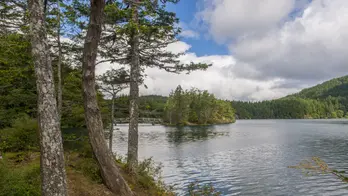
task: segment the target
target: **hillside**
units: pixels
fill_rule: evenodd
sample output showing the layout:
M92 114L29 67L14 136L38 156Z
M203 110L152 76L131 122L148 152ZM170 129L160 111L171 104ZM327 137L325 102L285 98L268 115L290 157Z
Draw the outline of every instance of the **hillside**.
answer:
M294 119L313 118L317 119L326 118L339 118L348 117L348 76L333 79L309 88L304 89L298 93L293 94L276 100L257 102L250 102L232 101L232 105L236 110L237 117L240 119Z
M295 97L311 99L324 99L330 96L333 97L348 97L348 76L343 76L345 77L335 78L333 79L309 88L304 89L302 90L298 93L291 95L290 95L286 97L291 97L291 96Z

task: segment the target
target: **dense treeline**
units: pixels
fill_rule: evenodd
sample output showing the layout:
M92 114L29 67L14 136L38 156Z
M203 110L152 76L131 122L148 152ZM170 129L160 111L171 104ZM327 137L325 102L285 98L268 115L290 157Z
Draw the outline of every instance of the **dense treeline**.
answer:
M139 117L150 118L162 118L163 116L164 109L167 99L168 98L163 96L157 95L147 95L143 96L139 96ZM121 95L115 99L115 112L114 117L117 118L127 118L129 115L129 96L125 95Z
M348 112L348 76L337 78L331 80L315 86L311 88L304 89L298 93L279 99L269 101L253 102L249 102L233 101L232 104L236 111L238 118L243 119L294 119L313 118L317 119L328 118L339 118L348 117L347 110Z
M165 106L164 113L164 121L171 125L203 124L230 123L235 121L234 115L234 111L229 102L221 100L216 99L214 95L207 92L196 89L187 90L183 90L180 85L179 85L174 92L171 93L169 97Z

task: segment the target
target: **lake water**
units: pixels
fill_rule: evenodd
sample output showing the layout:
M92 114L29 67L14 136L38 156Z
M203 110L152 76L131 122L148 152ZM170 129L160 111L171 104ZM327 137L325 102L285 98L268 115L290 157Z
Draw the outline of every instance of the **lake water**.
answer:
M299 170L286 168L292 165L297 165L300 161L317 155L335 169L348 171L348 121L342 120L239 120L234 124L203 127L185 127L181 128L158 126L139 126L139 155L141 159L151 157L156 161L163 163L163 177L165 182L175 186L179 195L184 195L184 191L191 182L196 181L203 183L211 183L224 195L348 195L348 184L342 182L330 174L306 176ZM128 126L121 125L114 138L114 150L121 154L125 154L127 149L127 134Z

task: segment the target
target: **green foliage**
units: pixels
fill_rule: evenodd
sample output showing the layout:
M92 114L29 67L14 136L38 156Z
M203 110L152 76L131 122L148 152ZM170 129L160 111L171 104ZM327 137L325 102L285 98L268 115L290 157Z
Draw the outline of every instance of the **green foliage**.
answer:
M0 35L0 128L10 126L14 120L23 113L25 113L32 117L36 117L36 87L33 66L30 53L30 43L23 35L15 34L9 34L7 35Z
M141 187L146 188L144 189L149 189L153 187L157 187L157 184L161 185L161 186L165 184L161 181L161 177L162 167L161 165L156 165L152 158L151 158L143 160L139 163L136 169L136 172L137 180Z
M345 77L335 78L330 80L323 83L310 88L304 89L298 93L289 96L313 99L324 99L330 96L335 97L348 97L348 76L343 76Z
M82 172L84 175L85 176L89 177L92 180L98 183L102 183L102 181L101 172L99 168L98 163L95 158L85 158L81 159L78 159L74 164L75 169Z
M279 99L269 101L253 102L232 101L232 105L236 110L237 116L241 119L294 119L313 118L317 119L324 118L342 118L347 116L348 108L348 76L333 79L311 88L305 89L298 93Z
M168 11L167 7L169 3L178 4L179 0L156 1L156 3L152 0L142 0L137 3L135 10L132 1L116 1L108 3L105 8L105 21L108 28L103 32L100 45L100 56L112 63L118 63L124 65L131 65L132 52L131 43L136 31L139 38L139 63L141 67L142 76L145 76L144 71L146 67L153 67L167 71L177 73L186 71L189 72L196 70L206 70L211 65L200 63L182 64L178 58L184 53L174 53L165 49L168 45L177 41L181 30L178 24L179 20L174 12ZM138 20L133 22L132 13L134 11L138 12Z
M5 128L0 130L0 151L11 151L15 152L20 151L26 151L31 150L38 151L39 149L38 127L37 122L35 119L31 119L29 116L25 115L21 116L23 117L18 117L14 122L11 127Z
M193 89L184 91L179 85L175 91L171 93L169 97L165 106L164 121L172 125L206 124L230 123L235 121L234 115L234 111L229 102L221 100L216 99L213 94L211 94L206 91L202 91L197 89Z
M202 185L201 185L197 182L193 182L189 184L188 189L188 194L191 196L217 196L221 195L221 193L215 190L215 189L212 184L206 185L208 184Z
M37 110L37 102L36 87L34 69L30 52L30 43L25 36L18 34L7 34L5 35L0 35L0 128L9 127L12 125L14 119L26 114L32 118L36 118ZM62 120L61 125L64 127L82 127L85 125L82 92L82 72L78 67L73 68L66 64L63 67L63 97ZM98 92L98 100L104 123L107 123L109 119L108 114L109 111L108 106L100 92Z
M139 117L150 118L162 118L163 116L164 109L167 99L167 97L156 95L148 95L144 96L140 96L138 101L139 103ZM129 96L123 95L121 95L115 99L115 118L127 118L129 115ZM111 101L109 101L110 103L111 105Z
M163 181L161 177L162 169L162 165L160 164L156 164L152 158L147 158L149 159L143 159L145 160L139 162L138 165L135 170L135 174L132 173L133 179L128 179L128 183L130 184L130 187L143 189L143 193L147 195L159 195L157 196L166 195L175 195L173 192L173 187L169 186L166 185ZM121 163L126 171L129 171L126 163Z
M82 72L79 70L71 70L70 72L65 74L64 78L63 89L63 95L62 100L63 98L62 109L62 121L61 123L63 127L81 127L85 125L84 117L84 113L82 93Z
M26 195L35 196L40 196L41 194L40 183L41 185L40 172L40 166L39 162L35 162L25 165L21 167L16 167L10 162L14 161L9 158L6 153L3 160L0 160L0 196L22 196Z

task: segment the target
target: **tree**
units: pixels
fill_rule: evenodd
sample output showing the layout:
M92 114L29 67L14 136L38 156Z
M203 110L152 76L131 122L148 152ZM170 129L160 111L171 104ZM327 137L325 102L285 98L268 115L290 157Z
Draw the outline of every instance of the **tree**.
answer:
M41 155L41 167L42 189L42 195L67 195L67 190L66 175L64 161L64 156L61 133L60 126L60 120L58 115L53 76L49 49L46 32L43 0L29 0L30 30L30 34L32 50L32 54L34 59L38 99L38 120L40 133Z
M58 82L57 83L57 98L58 108L59 118L61 118L62 106L62 60L63 56L62 52L61 39L60 40L61 34L61 17L60 4L60 0L57 0L57 36L58 54L57 73Z
M105 31L102 32L99 54L101 59L97 64L105 62L118 63L118 64L130 66L130 104L129 108L130 112L129 138L129 144L128 161L131 171L137 162L138 141L137 137L139 108L138 104L139 90L139 82L144 76L144 70L148 67L155 67L169 72L178 73L185 71L189 72L198 69L204 70L210 66L202 63L196 63L184 64L178 59L183 53L174 53L165 49L169 44L177 42L180 31L177 24L178 20L175 13L167 11L166 6L167 3L177 3L179 0L166 0L162 1L152 0L126 0L122 1L106 1L108 2L105 8ZM78 12L73 16L83 16L89 13L88 6L74 0L72 8L78 7ZM74 19L76 25L83 30L85 25L78 22ZM85 35L81 33L75 37L78 39Z
M138 103L139 93L139 89L138 82L140 75L140 60L139 51L140 53L139 47L140 41L139 36L139 26L138 9L139 0L135 0L131 4L132 16L131 20L131 24L133 28L131 29L130 42L131 49L130 54L131 58L130 67L130 92L129 94L130 98L129 109L130 113L129 120L128 145L127 163L132 172L134 171L137 165L138 161L138 128L139 108Z
M109 149L113 150L112 149L112 143L114 124L115 100L118 93L128 87L129 81L129 75L127 71L123 68L119 69L113 69L109 70L105 73L102 75L98 77L100 84L99 86L101 90L105 93L109 94L111 97L112 102L111 113L111 123L109 135Z
M184 71L188 72L199 69L206 69L210 65L198 63L182 64L178 58L184 54L171 52L165 49L169 44L177 42L177 38L181 29L177 27L178 19L174 13L166 10L166 5L168 2L177 4L178 0L168 0L164 1L150 0L127 0L122 2L117 1L107 6L106 11L106 30L103 34L101 42L101 49L99 53L104 60L100 62L106 62L117 63L130 66L130 103L129 107L130 113L130 117L128 143L128 155L127 160L130 170L134 170L138 159L138 142L139 90L139 80L144 77L144 71L146 67L155 67L169 72L178 73Z
M101 116L97 101L97 95L95 85L95 68L98 46L102 29L103 21L103 13L105 4L104 0L90 0L90 12L89 23L85 40L83 51L82 63L83 67L83 92L86 124L89 131L89 137L92 148L100 167L103 180L108 188L117 195L133 195L127 184L121 175L119 170L115 163L115 160L111 151L111 149L108 149L104 138L102 117Z

